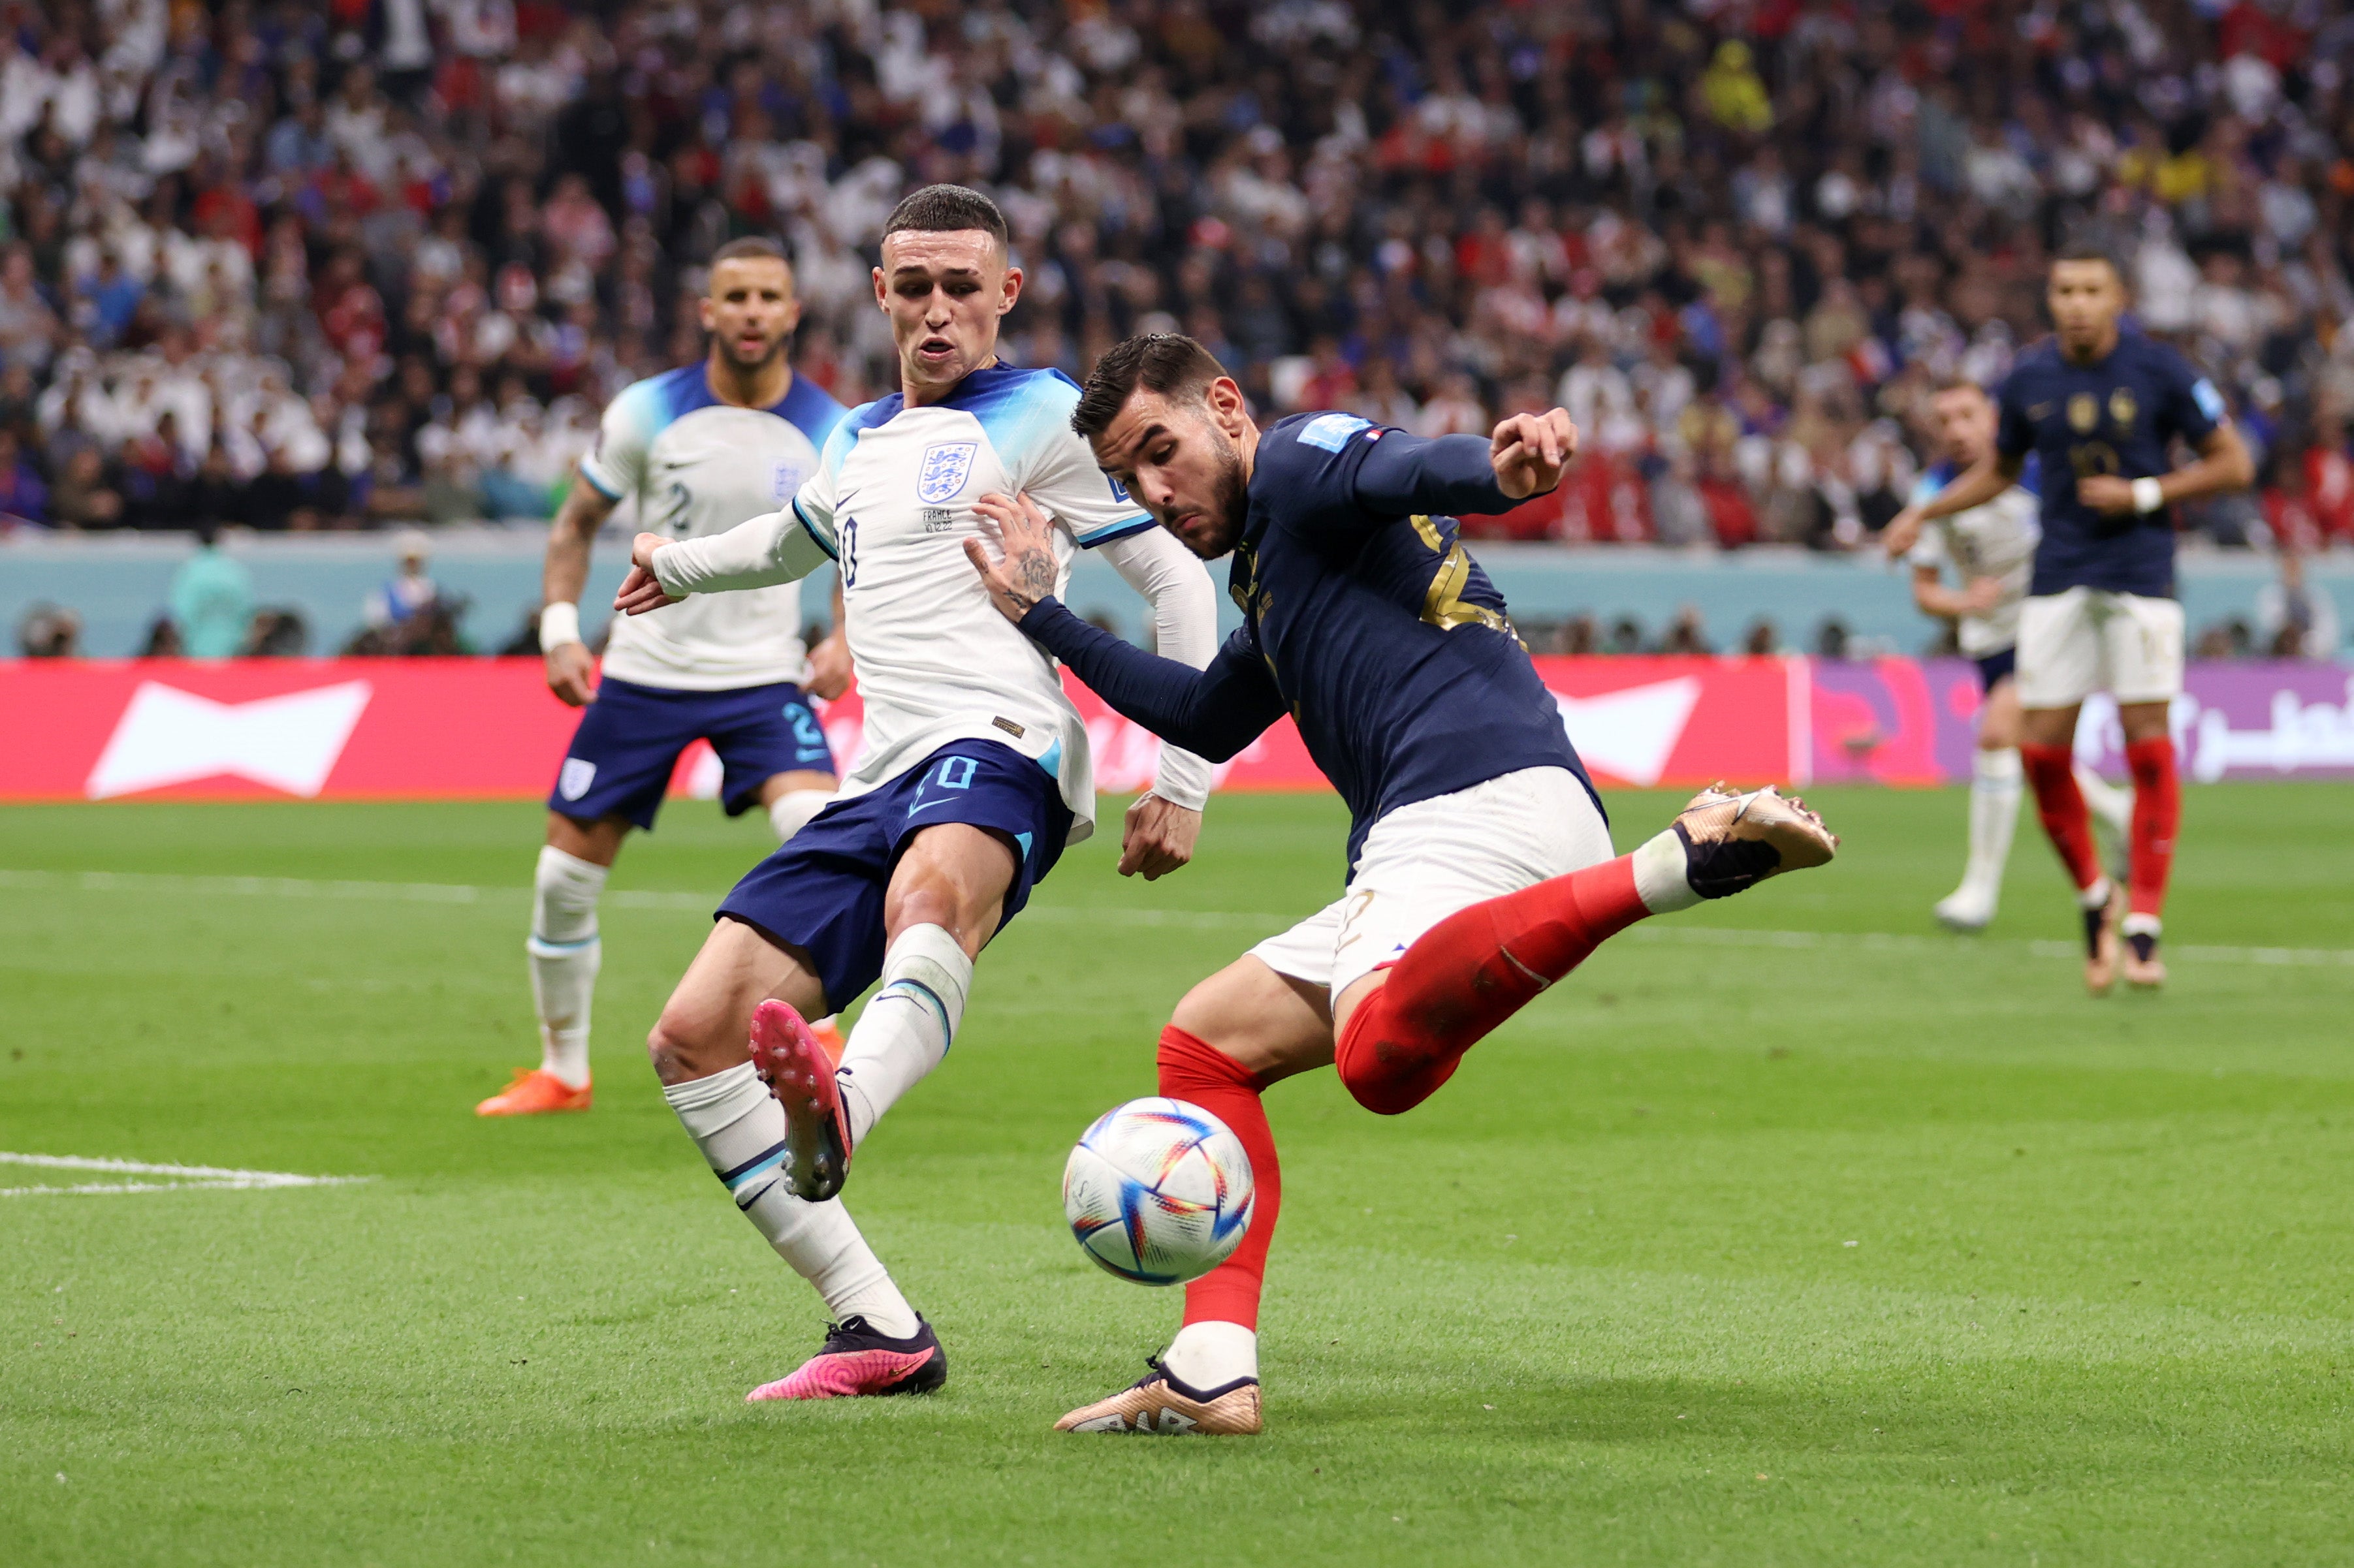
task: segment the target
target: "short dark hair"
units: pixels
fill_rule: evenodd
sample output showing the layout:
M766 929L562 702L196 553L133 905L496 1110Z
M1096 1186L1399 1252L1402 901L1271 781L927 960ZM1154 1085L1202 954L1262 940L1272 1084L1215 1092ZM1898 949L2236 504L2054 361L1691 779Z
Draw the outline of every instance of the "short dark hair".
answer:
M2107 265L2121 283L2126 281L2126 274L2123 266L2109 248L2097 240L2080 239L2066 243L2053 258L2054 264L2068 262L2100 262Z
M1090 372L1070 421L1074 431L1089 440L1108 428L1139 387L1165 397L1196 394L1227 371L1200 342L1181 334L1157 333L1131 336L1103 354Z
M738 260L767 260L790 264L790 260L782 246L774 238L762 235L749 235L731 240L717 249L711 258L712 264Z
M884 238L901 231L946 232L977 229L990 234L1002 250L1008 246L1009 231L1003 213L991 198L978 191L956 185L936 184L911 192L895 207L883 230Z

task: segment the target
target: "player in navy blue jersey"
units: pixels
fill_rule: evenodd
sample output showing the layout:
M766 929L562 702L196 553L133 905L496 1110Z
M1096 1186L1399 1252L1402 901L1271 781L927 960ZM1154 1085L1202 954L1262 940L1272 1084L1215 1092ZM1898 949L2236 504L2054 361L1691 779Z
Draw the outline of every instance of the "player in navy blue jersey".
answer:
M2247 486L2253 466L2216 388L2179 353L2123 320L2128 299L2116 264L2096 249L2066 251L2052 269L2046 299L2057 331L2022 355L1999 392L1999 422L1994 450L1941 492L1891 521L1890 535L1901 543L1925 523L1988 503L2016 482L2031 454L2041 460L2042 534L2018 631L2017 678L2022 715L2021 758L2045 828L2078 887L2086 936L2086 985L2096 995L2110 990L2121 967L2129 984L2155 988L2166 978L2157 947L2180 805L2168 712L2183 679L2183 612L2175 597L2173 503ZM2135 789L2126 890L2104 873L2071 761L2080 705L2094 690L2107 690L2117 702ZM2175 469L2171 448L2179 440L2199 455Z
M1459 541L1451 512L1498 513L1558 483L1577 440L1564 411L1514 416L1481 437L1422 440L1342 412L1298 415L1260 431L1217 361L1190 337L1157 334L1121 344L1100 359L1072 419L1107 473L1199 556L1235 556L1229 582L1245 620L1205 670L1148 654L1077 620L1057 599L1045 520L1025 495L983 497L1003 556L967 544L1001 610L1123 714L1184 748L1216 760L1234 756L1287 712L1351 810L1348 881L1342 898L1193 989L1160 1038L1160 1092L1214 1111L1241 1138L1256 1175L1255 1223L1232 1258L1187 1289L1185 1324L1151 1375L1129 1390L1065 1417L1062 1430L1258 1431L1256 1326L1265 1262L1279 1204L1279 1171L1259 1094L1271 1082L1331 1063L1354 1098L1379 1113L1405 1112L1443 1085L1469 1048L1628 924L1829 859L1836 842L1813 814L1773 792L1703 791L1664 833L1615 859L1603 810L1496 589Z

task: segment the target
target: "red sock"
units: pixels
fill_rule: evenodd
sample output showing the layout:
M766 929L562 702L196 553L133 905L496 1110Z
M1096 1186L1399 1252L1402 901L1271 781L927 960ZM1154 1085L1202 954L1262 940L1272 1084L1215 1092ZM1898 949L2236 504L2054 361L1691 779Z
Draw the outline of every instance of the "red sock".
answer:
M1251 1222L1235 1251L1214 1270L1186 1286L1183 1322L1224 1321L1256 1329L1267 1255L1281 1202L1281 1178L1277 1151L1260 1097L1266 1084L1209 1043L1171 1023L1161 1031L1157 1059L1160 1094L1201 1107L1219 1118L1237 1136L1250 1161L1255 1184Z
M2073 747L2022 744L2019 749L2044 829L2080 892L2094 886L2103 875L2093 837L2087 808L2073 775Z
M2179 817L2180 800L2174 745L2168 736L2129 743L2126 753L2136 789L2130 832L2130 909L2133 914L2157 917L2162 914Z
M1337 1044L1336 1065L1344 1086L1361 1104L1379 1114L1396 1115L1425 1100L1450 1076L1467 1050L1586 958L1600 943L1649 913L1637 892L1631 856L1624 856L1460 909L1427 931L1392 966L1386 983L1355 1009Z

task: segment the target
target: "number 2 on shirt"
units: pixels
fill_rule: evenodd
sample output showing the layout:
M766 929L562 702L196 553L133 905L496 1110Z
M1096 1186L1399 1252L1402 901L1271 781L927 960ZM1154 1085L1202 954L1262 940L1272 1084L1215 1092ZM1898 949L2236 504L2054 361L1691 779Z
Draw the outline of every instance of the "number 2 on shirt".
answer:
M854 517L844 517L841 532L842 552L840 563L843 588L847 589L854 588L857 570L856 547L856 535L857 524Z

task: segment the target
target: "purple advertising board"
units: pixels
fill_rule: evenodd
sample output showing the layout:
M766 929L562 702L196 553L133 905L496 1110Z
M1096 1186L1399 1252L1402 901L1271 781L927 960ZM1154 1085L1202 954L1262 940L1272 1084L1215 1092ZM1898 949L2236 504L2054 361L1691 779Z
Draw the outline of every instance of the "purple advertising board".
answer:
M2193 662L2169 717L2187 780L2204 782L2223 779L2354 779L2354 666L2340 663L2278 661ZM1890 658L1873 661L1812 661L1808 723L1813 780L1929 784L1967 780L1979 694L1977 671L1967 661ZM2079 758L2109 777L2124 778L2123 740L2114 701L2098 694L2085 703L2076 738Z

